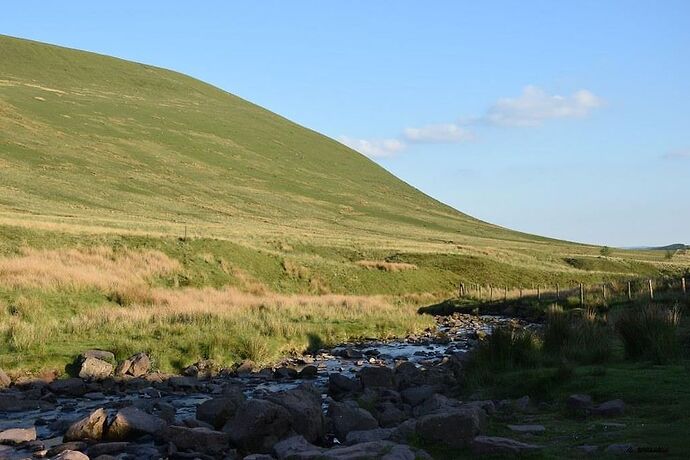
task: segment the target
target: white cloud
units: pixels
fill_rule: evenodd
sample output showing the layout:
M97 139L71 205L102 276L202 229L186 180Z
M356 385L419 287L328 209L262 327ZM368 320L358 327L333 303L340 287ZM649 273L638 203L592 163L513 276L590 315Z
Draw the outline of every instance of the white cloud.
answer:
M677 150L671 151L662 156L663 159L670 160L690 160L690 149L685 149L687 150Z
M382 158L394 156L406 148L406 144L398 139L392 139L372 140L351 138L346 136L339 136L338 141L359 152L371 158Z
M580 90L569 96L552 95L535 86L528 86L523 89L522 94L515 98L501 98L494 105L490 107L483 119L490 124L505 126L539 126L544 120L568 118L581 118L587 116L592 110L602 106L603 102L599 97L587 90Z
M455 123L429 125L419 128L405 128L404 135L408 141L418 143L457 143L467 141L474 139L473 133Z

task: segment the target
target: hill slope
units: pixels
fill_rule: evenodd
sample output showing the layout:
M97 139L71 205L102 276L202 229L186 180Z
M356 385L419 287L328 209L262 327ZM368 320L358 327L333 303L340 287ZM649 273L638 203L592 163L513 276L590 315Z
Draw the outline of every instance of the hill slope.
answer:
M515 232L480 221L444 205L408 185L363 156L341 144L210 85L175 72L90 53L0 36L0 225L9 225L4 234L10 239L18 226L31 233L5 244L5 252L16 251L19 245L44 245L48 234L58 245L73 244L72 240L57 237L55 232L83 234L77 241L83 245L94 234L122 234L166 238L190 232L194 237L238 243L230 252L234 255L244 248L264 251L282 265L286 276L285 253L319 272L330 290L343 291L359 286L342 279L371 278L364 291L432 290L452 286L451 279L464 278L475 281L578 278L584 271L559 255L597 255L597 248L566 243ZM380 259L434 268L383 278L359 273L371 267L352 265L360 259ZM600 276L629 274L655 267L613 262L595 270ZM285 286L256 268L251 274L281 290ZM660 260L659 255L619 253L626 258ZM344 261L348 269L344 277L338 274Z

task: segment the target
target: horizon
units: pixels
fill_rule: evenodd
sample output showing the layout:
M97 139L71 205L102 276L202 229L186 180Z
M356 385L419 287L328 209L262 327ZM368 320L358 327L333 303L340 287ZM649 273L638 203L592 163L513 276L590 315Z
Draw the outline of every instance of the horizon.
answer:
M626 7L626 18L619 18L617 35L606 30L618 9L591 4L601 15L593 17L580 5L570 8L535 2L526 10L505 6L506 14L496 18L492 9L446 3L452 13L472 12L461 17L417 7L391 11L381 6L358 3L361 9L336 7L337 12L303 10L219 5L223 13L211 15L176 5L158 12L153 4L113 8L77 2L67 6L43 5L36 1L9 7L0 21L2 34L109 55L170 69L201 79L354 148L424 193L476 218L516 230L571 241L622 247L653 247L688 242L689 213L683 213L681 191L690 171L690 140L683 128L690 119L690 108L682 105L689 95L690 64L676 58L690 41L686 20L690 5L669 1L655 19L639 3ZM206 28L183 43L175 32L183 21ZM478 34L485 20L498 20L505 37ZM543 10L570 21L544 24L531 14ZM348 40L339 34L354 19L364 32ZM481 60L489 70L465 69L457 62L470 57ZM568 39L567 35L581 29L589 31L580 44ZM486 38L477 49L464 45L466 36ZM407 24L415 25L430 36L408 37ZM544 34L521 36L521 30L541 27ZM647 24L656 36L640 35L637 25ZM511 49L527 50L525 62L512 55ZM460 17L469 28L453 37ZM289 27L279 13L288 14L298 27ZM447 44L434 42L434 36L454 38ZM493 71L505 61L511 72ZM236 19L230 31L220 21ZM501 48L504 39L511 38L510 49ZM130 20L128 29L118 27L123 19ZM269 35L257 37L256 25ZM389 67L380 62L380 56L388 57ZM236 66L250 72L231 72ZM375 13L362 18L362 10ZM572 59L561 58L566 49ZM288 67L293 60L303 66ZM555 39L542 41L545 33ZM278 62L265 62L270 55Z

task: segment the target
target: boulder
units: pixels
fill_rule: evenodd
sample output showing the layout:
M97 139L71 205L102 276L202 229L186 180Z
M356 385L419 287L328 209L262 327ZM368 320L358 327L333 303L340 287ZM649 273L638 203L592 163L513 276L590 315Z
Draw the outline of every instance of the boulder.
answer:
M292 427L296 433L302 435L309 442L315 442L322 439L325 434L325 421L321 405L321 393L312 386L305 385L295 389L270 395L267 399L268 400L285 408L290 414L292 418Z
M572 412L583 412L589 410L593 404L591 396L583 394L573 394L568 397L566 401L566 408Z
M592 414L605 417L612 417L624 415L625 411L625 402L619 399L608 401L599 405L592 409Z
M81 379L88 380L102 380L110 376L113 372L113 365L100 359L90 357L83 360L79 365L79 371L78 375Z
M0 370L0 390L8 388L11 384L11 380L7 374L1 369Z
M317 377L318 373L318 369L316 366L312 365L307 365L300 370L299 373L298 377L301 379L313 379Z
M164 438L175 445L175 447L181 450L200 452L208 454L216 455L224 451L229 448L229 438L228 434L220 431L216 431L201 427L197 428L190 428L178 426L169 426L165 432Z
M360 444L367 442L388 440L392 438L396 430L392 428L375 428L377 429L370 430L352 431L348 433L345 442L348 445Z
M324 449L316 446L310 443L302 436L293 436L276 443L273 447L273 452L279 460L284 460L300 458L321 458Z
M99 408L86 417L72 424L68 429L63 438L64 442L72 441L91 440L97 441L102 440L107 419L107 413L103 408Z
M36 440L36 430L34 426L30 428L17 428L0 431L0 444L18 445Z
M162 433L168 425L162 419L153 415L147 413L133 406L120 409L117 413L114 419L107 429L107 439L111 441L121 441L130 440L145 435L156 435Z
M86 350L80 354L80 358L82 361L91 358L113 363L115 360L115 355L108 351L94 349L92 350Z
M412 407L417 406L421 404L432 396L435 392L434 386L426 385L420 386L415 386L407 388L401 391L401 396L404 402L409 403Z
M47 450L46 455L51 458L66 450L79 451L83 451L87 448L88 444L86 442L78 441L72 441L59 444Z
M377 387L390 388L394 388L393 372L391 368L380 366L373 366L371 367L365 367L360 370L359 375L360 382L364 388L372 388Z
M398 445L389 441L374 441L365 443L348 446L336 447L323 452L321 457L297 457L295 458L306 460L318 459L333 460L367 460L371 459L392 460L415 460L415 453L411 450L409 446Z
M424 374L415 364L408 361L404 361L396 365L394 373L394 379L397 388L401 390L412 387L417 387L423 384L424 380Z
M606 447L607 448L603 451L608 454L618 455L622 455L631 454L637 452L637 448L633 444L629 443L620 443L618 444L612 444Z
M361 390L361 385L355 380L350 378L339 373L330 373L329 376L329 394L336 395L341 395L347 393L355 392Z
M115 375L118 376L122 376L127 375L131 367L132 363L131 359L126 359L119 363L115 369Z
M256 367L256 365L252 360L246 359L241 363L240 363L236 370L237 374L246 374L251 373Z
M329 405L328 412L328 416L332 421L335 434L338 439L343 441L347 438L347 434L352 431L372 430L378 427L378 421L367 411L358 407L354 404L334 402Z
M234 416L238 409L246 400L244 394L238 389L226 394L222 397L216 398L206 401L198 406L196 412L196 418L201 421L211 424L215 429L220 429Z
M455 448L463 448L469 445L474 437L478 435L483 431L486 424L486 414L480 409L476 407L464 407L466 408L451 409L445 412L439 412L424 416L417 421L416 428L416 432L425 442L440 444Z
M297 370L291 367L284 366L277 368L274 372L274 376L279 379L293 379L297 378L299 374Z
M515 400L514 405L515 409L521 412L527 412L529 409L531 402L529 396L524 396Z
M292 425L290 414L284 407L266 400L256 399L251 399L242 404L233 418L228 421L222 430L228 434L232 443L245 450L253 452L264 453L270 452L273 445L280 440L285 438L291 431Z
M145 353L138 353L129 358L131 362L128 372L131 376L138 377L143 376L149 372L151 368L151 362L149 356Z
M77 451L69 450L65 450L52 459L55 460L89 460L89 457L81 452Z
M486 436L476 436L471 444L472 452L476 455L519 455L540 450L543 448L537 445L529 444L507 438Z
M439 394L433 394L431 397L427 398L424 402L413 409L413 413L415 417L420 417L434 413L459 408L463 405L458 401Z
M380 426L385 428L396 426L408 418L407 414L403 411L395 404L391 402L383 402L376 405L373 412L374 417L376 418Z

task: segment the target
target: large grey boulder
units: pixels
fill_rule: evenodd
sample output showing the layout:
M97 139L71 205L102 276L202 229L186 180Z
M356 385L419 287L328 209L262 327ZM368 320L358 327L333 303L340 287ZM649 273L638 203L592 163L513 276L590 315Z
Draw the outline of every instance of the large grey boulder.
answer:
M454 448L463 448L469 445L473 438L478 435L483 431L486 424L486 415L484 411L476 407L462 407L464 408L451 409L446 412L439 412L424 416L417 421L416 432L425 442L445 445Z
M424 373L413 363L408 361L404 361L396 365L394 373L394 380L397 388L401 390L408 388L421 386L424 382Z
M8 429L0 432L0 444L18 445L36 440L36 435L37 437L35 426L30 428L18 428Z
M262 453L268 453L276 442L288 436L292 429L291 414L283 407L270 401L258 399L250 399L241 405L234 417L227 422L223 429L229 436L232 443L246 451Z
M201 427L197 428L190 428L178 426L169 426L165 432L164 438L175 445L175 447L181 450L186 450L216 455L224 451L229 448L229 434L220 431L216 431Z
M332 421L335 435L340 440L346 440L348 432L355 431L370 430L378 427L378 421L367 411L358 407L353 403L342 403L333 401L329 406L327 415Z
M321 394L312 386L308 385L304 385L295 389L273 394L266 399L283 407L290 413L292 420L292 426L296 433L302 435L309 442L315 442L323 438L325 434L325 420L321 406Z
M361 390L361 386L359 382L355 380L343 375L339 373L330 373L329 376L329 394L334 396L338 396L343 394L355 392Z
M239 408L247 399L239 389L235 389L220 397L206 401L198 406L196 412L196 419L210 424L217 429L221 429L229 419L233 417Z
M133 406L120 409L117 413L114 419L107 429L107 439L113 441L124 441L134 439L140 436L147 435L157 435L162 433L166 429L167 425L165 421L158 417L147 413Z
M107 414L103 408L99 408L84 418L72 424L68 429L63 438L64 442L72 441L91 440L97 441L102 440L107 419Z
M414 407L419 405L434 395L435 391L434 387L430 385L423 385L421 386L415 386L407 388L401 391L401 396L403 401L409 404Z
M476 436L471 444L472 452L476 455L492 455L503 454L518 455L530 452L541 450L541 446L525 443L508 438L484 436Z
M452 399L440 394L435 394L424 400L423 403L413 408L413 413L415 417L420 417L438 412L444 412L453 409L457 409L462 407L462 403L454 399Z
M112 364L97 358L89 357L79 363L79 371L78 375L81 379L90 380L102 380L107 378L112 375L114 368Z
M361 369L358 375L361 383L364 388L395 388L393 370L384 366L377 366L375 367L365 367Z

